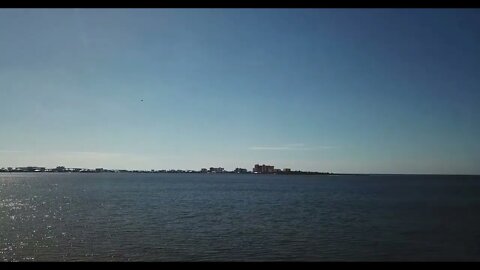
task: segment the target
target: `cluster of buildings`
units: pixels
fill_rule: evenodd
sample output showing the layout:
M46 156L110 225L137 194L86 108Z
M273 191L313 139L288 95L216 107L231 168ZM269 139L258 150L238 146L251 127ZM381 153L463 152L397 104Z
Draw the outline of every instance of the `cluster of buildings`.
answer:
M252 171L248 171L247 169L243 168L237 168L232 171L227 171L221 167L217 167L203 168L199 171L193 170L113 170L101 168L90 169L80 168L67 168L63 166L59 166L55 168L35 167L36 166L21 167L11 168L13 167L4 168L0 168L0 172L64 172L87 173L102 173L106 172L121 173L224 173L247 174L251 173L256 174L329 174L331 173L308 172L296 171L292 171L288 168L282 169L276 169L271 165L264 165L255 164Z
M1 167L0 172L45 172L46 170L46 168L44 167L36 167L30 166L28 167L18 167L14 168L10 167L6 168L2 168Z
M286 167L283 171L280 169L275 169L274 166L268 165L263 164L263 165L256 164L253 169L253 173L269 174L280 173L291 173L291 169L287 168Z
M200 171L200 173L224 173L226 172L224 168L220 167L216 168L214 167L210 167L208 171L206 168L202 168Z
M88 172L92 173L97 172L117 172L114 170L108 170L101 168L92 169L78 168L67 168L63 166L59 166L55 168L49 168L32 166L29 166L25 167L19 167L11 168L13 167L4 168L0 168L0 172Z

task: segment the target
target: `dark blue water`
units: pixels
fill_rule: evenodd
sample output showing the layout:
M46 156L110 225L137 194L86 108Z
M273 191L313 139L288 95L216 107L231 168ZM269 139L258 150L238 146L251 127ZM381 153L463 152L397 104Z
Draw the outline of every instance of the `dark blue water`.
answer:
M225 261L359 261L385 260L418 261L445 261L480 260L480 176L308 176L173 174L124 174L0 173L0 259L8 261Z

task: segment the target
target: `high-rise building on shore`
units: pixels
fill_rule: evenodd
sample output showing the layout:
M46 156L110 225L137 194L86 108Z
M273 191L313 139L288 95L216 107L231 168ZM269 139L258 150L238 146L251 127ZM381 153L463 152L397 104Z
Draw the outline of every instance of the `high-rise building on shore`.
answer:
M256 173L264 173L262 174L269 173L274 173L275 171L274 166L268 165L262 164L264 165L255 164L254 169L253 167L253 172Z

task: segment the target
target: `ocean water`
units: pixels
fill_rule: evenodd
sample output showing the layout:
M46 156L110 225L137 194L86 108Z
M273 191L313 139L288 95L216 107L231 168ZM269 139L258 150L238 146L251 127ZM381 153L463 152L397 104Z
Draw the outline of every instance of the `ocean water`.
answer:
M110 173L88 174L62 173L0 173L0 260L9 261L480 261L480 176L468 176L373 175L369 176L313 176L206 174L146 174Z

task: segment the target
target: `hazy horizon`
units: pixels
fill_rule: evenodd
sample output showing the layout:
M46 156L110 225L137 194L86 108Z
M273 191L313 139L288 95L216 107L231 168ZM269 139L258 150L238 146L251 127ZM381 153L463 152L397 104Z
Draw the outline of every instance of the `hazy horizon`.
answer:
M257 163L295 170L347 173L438 174L480 174L480 82L480 11L463 9L122 9L1 9L0 17L0 168L25 166L105 168L116 169L193 169L220 167L232 170L238 167L250 169Z

